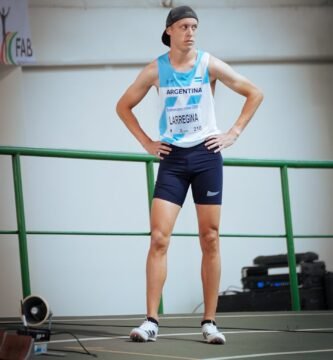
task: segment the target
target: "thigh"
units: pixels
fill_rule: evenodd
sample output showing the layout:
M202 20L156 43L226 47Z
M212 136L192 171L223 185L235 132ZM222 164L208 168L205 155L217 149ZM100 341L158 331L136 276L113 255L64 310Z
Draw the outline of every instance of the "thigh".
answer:
M202 234L207 232L211 230L219 230L220 221L221 213L221 206L212 204L213 205L200 205L196 204L196 209L198 221L199 233Z
M205 149L204 149L202 153L200 154L195 167L195 173L192 178L191 184L193 197L195 204L220 205L222 204L223 176L223 164L222 155L219 153L213 153Z
M151 228L152 234L157 232L158 237L160 234L164 237L169 237L173 230L174 225L178 215L181 208L180 206L171 202L158 198L154 198L152 203L151 214Z
M162 160L159 167L154 193L154 198L162 199L175 204L182 206L185 200L188 189L190 185L190 179L187 173L185 161L172 161L168 160Z

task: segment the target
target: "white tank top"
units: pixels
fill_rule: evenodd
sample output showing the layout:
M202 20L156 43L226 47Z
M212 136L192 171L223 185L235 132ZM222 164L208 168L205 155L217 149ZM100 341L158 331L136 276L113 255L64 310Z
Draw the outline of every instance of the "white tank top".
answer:
M160 140L167 143L186 148L194 146L204 141L208 136L220 133L216 125L216 120L214 106L214 100L211 89L208 68L209 54L198 50L195 66L189 72L179 72L174 69L170 63L168 53L162 55L157 59L159 78L159 94L161 106L161 114L159 126L160 134Z

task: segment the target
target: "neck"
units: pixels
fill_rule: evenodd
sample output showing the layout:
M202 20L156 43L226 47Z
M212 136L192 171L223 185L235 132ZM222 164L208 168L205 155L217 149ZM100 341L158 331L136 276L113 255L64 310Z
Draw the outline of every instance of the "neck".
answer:
M171 65L177 69L185 70L194 66L197 56L197 50L194 48L187 50L184 51L176 48L171 48L169 52L169 58Z

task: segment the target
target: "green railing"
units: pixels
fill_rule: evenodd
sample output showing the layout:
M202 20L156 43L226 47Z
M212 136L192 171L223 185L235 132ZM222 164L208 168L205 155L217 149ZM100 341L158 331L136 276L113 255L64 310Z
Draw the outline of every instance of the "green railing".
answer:
M20 160L21 156L66 158L115 161L142 162L146 165L147 186L149 210L152 202L154 187L154 162L159 162L156 157L146 154L142 154L90 151L47 149L12 147L0 147L0 155L7 155L12 156L13 176L16 206L17 224L17 231L1 230L0 235L9 234L18 235L23 296L25 297L31 294L27 240L27 235L76 235L129 236L149 236L150 232L91 232L69 231L30 231L26 229L24 207L24 201ZM279 168L280 172L284 214L285 230L285 234L220 234L221 237L276 238L286 238L287 244L288 261L291 290L292 309L297 311L301 310L300 304L296 266L294 243L294 238L333 238L333 235L294 235L293 231L291 207L288 180L288 168L317 169L333 169L333 161L310 161L276 160L236 159L228 158L224 160L224 166L249 167L260 167ZM198 236L198 233L173 233L173 236ZM159 312L163 314L163 302L161 301Z

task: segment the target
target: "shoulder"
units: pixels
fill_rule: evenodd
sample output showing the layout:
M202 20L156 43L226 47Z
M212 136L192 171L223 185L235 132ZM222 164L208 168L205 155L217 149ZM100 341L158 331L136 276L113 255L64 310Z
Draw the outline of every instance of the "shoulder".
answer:
M210 54L209 59L208 68L211 80L212 81L217 80L217 79L225 83L227 81L231 80L231 79L235 80L239 75L232 67L225 62L218 58Z
M221 72L223 73L226 69L228 66L225 62L210 54L209 53L209 57L208 66L209 72L212 78L215 79L219 78L221 74Z
M206 51L200 50L198 48L198 55L201 63L207 66L210 76L216 75L216 71L221 68L221 65L223 68L223 63L221 60L214 56L210 53Z
M158 78L158 69L157 60L154 60L143 68L141 72L139 74L135 82L141 85L151 87L149 86L156 85Z
M236 92L242 95L247 96L252 92L257 92L258 90L254 84L250 82L247 78L239 73L235 70L229 65L225 62L213 56L210 56L209 65L209 72L211 81L215 81L218 80Z
M140 74L145 77L152 79L158 76L158 69L157 60L155 60L153 61L144 67Z

